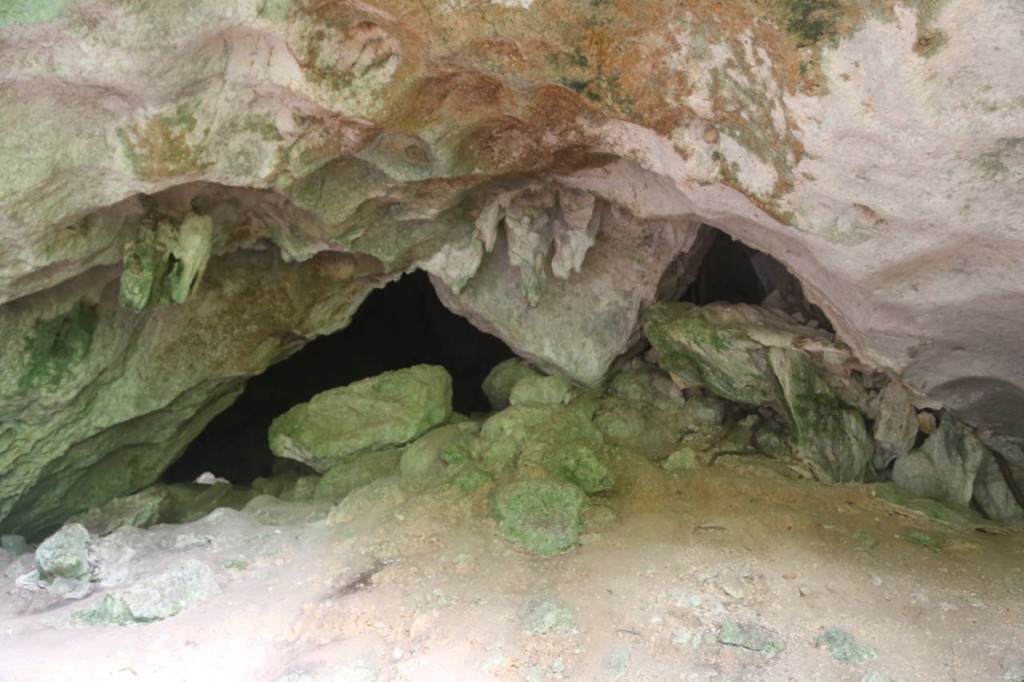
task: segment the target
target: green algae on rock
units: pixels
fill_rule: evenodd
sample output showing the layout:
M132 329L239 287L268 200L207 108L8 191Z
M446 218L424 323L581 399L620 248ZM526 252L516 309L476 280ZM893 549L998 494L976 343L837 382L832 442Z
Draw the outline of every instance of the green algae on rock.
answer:
M689 384L702 386L727 399L751 405L779 405L783 407L794 434L797 454L809 464L820 479L831 482L862 481L875 446L866 430L863 415L837 397L827 377L826 363L842 362L850 353L823 332L793 323L778 313L754 306L714 304L701 307L686 303L654 305L647 315L645 329L651 342L659 352L659 364Z
M383 450L375 450L358 455L352 461L339 464L328 470L320 480L315 492L315 499L322 500L340 501L353 491L371 483L377 479L398 473L403 451L394 447Z
M483 390L494 410L503 410L509 406L511 393L515 385L522 379L528 377L540 377L540 373L518 358L511 358L496 365L488 374L483 383Z
M768 355L770 364L780 387L782 401L793 428L798 455L810 464L820 479L833 482L862 481L874 449L861 414L840 404L831 391L818 369L804 351L772 348Z
M546 480L523 480L501 487L493 496L493 513L497 520L500 532L510 541L535 554L550 555L566 551L577 543L582 525L582 513L586 503L586 495L573 484Z
M517 381L510 392L509 401L510 405L531 404L545 404L556 405L569 403L574 396L575 392L570 382L561 376L526 376Z
M339 464L350 461L358 454L410 442L430 429L444 423L451 415L452 379L442 367L419 365L406 369L388 372L335 389L320 393L307 403L300 404L273 421L269 435L271 448L275 455L302 462L322 473Z
M151 623L176 615L187 607L221 593L216 576L208 565L195 559L187 559L179 564L158 575L141 580L126 589L105 595L101 603L96 607L75 612L74 619L80 625L127 625Z
M588 495L612 489L615 484L615 476L605 461L607 457L601 446L584 443L568 443L570 444L529 447L524 450L521 460L529 462L535 461L548 470L551 474L576 485Z

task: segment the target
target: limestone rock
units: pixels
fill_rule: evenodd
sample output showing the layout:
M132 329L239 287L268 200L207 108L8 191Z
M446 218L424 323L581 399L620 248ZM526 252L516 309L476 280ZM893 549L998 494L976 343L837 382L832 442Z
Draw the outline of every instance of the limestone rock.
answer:
M556 405L569 403L575 394L571 383L561 376L526 376L517 381L510 392L509 399L509 405L532 404L545 404Z
M517 382L524 378L533 376L538 377L542 375L517 357L501 362L491 370L485 379L482 387L493 408L499 411L509 406L511 393Z
M772 348L768 354L770 366L778 380L784 405L792 425L798 455L810 464L820 479L832 482L862 481L873 451L873 444L867 432L863 416L854 410L844 406L834 397L819 371L804 351Z
M1011 521L1024 519L1024 510L1014 498L1001 471L991 452L986 452L978 468L973 487L973 501L988 518L1000 521ZM1024 468L1010 466L1017 482L1024 482Z
M152 487L130 496L115 499L102 506L91 510L74 518L73 521L81 524L94 536L105 536L123 526L145 528L160 521L162 508L168 498L168 492L164 489Z
M500 532L509 540L530 552L542 555L556 554L567 550L577 543L582 525L582 512L587 501L581 490L572 484L543 480L525 480L510 484L498 490L493 497L493 510Z
M129 588L106 595L100 605L92 609L83 609L75 613L75 620L84 625L125 625L150 623L172 617L192 605L219 594L221 590L213 570L206 564L194 559L188 559L158 575L140 580Z
M260 371L297 348L307 338L343 325L373 285L358 278L359 267L347 257L317 257L301 265L278 264L274 254L249 251L213 258L201 284L183 305L162 306L134 312L119 304L118 271L99 267L73 282L37 294L17 304L0 307L0 431L0 532L19 532L33 539L59 526L66 518L150 486L216 414L228 406L243 388L240 378ZM293 301L296 291L323 291L320 300Z
M93 576L93 568L90 557L91 539L89 532L81 524L73 523L64 527L43 541L35 551L35 562L39 579L51 593L69 598L79 598L88 594Z
M635 403L610 396L599 401L592 423L600 430L607 442L625 448L632 448L654 459L664 458L673 448L688 425L683 415L684 408L679 407L664 409Z
M398 473L402 454L401 449L391 448L385 450L373 451L361 454L350 462L339 464L329 470L320 480L315 492L315 499L320 500L340 501L353 491L371 483L379 478Z
M938 430L927 439L921 448L897 460L893 467L893 482L919 496L935 499L956 507L966 507L971 500L976 476L987 451L985 447L972 432L949 414L940 423Z
M901 383L895 381L888 384L880 394L879 418L875 422L873 434L881 455L881 461L876 462L876 468L884 468L890 461L910 452L914 446L919 428L917 414L908 391Z
M508 408L492 416L481 426L480 436L491 443L506 439L520 449L527 442L534 443L557 444L578 442L600 443L603 439L601 431L595 426L587 412L574 406L557 406L517 405Z
M553 475L576 485L588 495L612 489L615 484L615 476L608 464L608 456L600 446L588 444L569 443L560 445L536 445L525 449L521 457L523 462L539 464Z
M433 429L419 438L407 448L401 457L400 470L403 478L416 481L426 482L443 478L449 466L456 466L464 463L472 458L471 447L467 437L467 431L462 424L453 424Z
M708 387L715 394L734 401L754 405L770 402L777 397L767 355L770 348L792 348L807 349L819 354L844 352L824 333L795 323L775 311L743 304L697 306L687 303L661 303L651 308L645 317L644 328L649 340L660 353L659 364L691 385Z
M339 388L320 393L307 403L296 406L272 422L269 436L271 448L277 456L298 460L323 473L338 464L350 461L360 453L407 443L432 428L445 422L451 415L451 378L442 367L421 365L407 369L389 372Z
M148 486L250 377L317 335L342 327L368 288L415 267L427 268L445 302L546 370L596 385L614 361L639 343L637 318L654 299L675 299L697 270L704 222L784 262L863 362L887 369L957 412L965 421L1023 437L1024 377L1018 339L1024 297L1019 106L1024 88L1015 66L1024 60L1016 3L941 2L827 3L812 14L781 2L654 3L627 17L615 3L463 2L436 4L373 0L334 12L324 3L199 0L188 4L24 1L0 9L0 126L5 133L0 189L0 531L40 536L75 514ZM625 58L608 55L608 45L640 45ZM857 398L831 385L834 396L863 412ZM597 25L601 39L580 41L581 27ZM496 25L512 47L491 50Z

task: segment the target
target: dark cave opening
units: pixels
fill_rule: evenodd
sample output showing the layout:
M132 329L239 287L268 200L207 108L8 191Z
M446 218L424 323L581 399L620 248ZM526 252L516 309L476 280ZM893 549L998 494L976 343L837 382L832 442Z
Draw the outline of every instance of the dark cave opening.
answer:
M744 303L776 308L790 314L794 313L823 329L834 333L834 327L821 309L807 300L800 282L783 264L771 256L749 246L714 227L703 227L713 232L712 242L693 281L678 300L703 305L719 302L726 303Z
M349 326L333 334L317 338L290 357L249 380L242 395L230 407L213 419L162 477L163 482L187 482L208 471L239 485L247 485L258 477L271 475L275 462L267 441L267 431L273 419L298 403L307 401L318 393L384 372L421 364L443 365L453 377L453 409L464 414L491 410L480 385L492 367L514 354L502 341L473 327L467 320L449 311L439 300L425 272L417 271L371 293L360 307Z

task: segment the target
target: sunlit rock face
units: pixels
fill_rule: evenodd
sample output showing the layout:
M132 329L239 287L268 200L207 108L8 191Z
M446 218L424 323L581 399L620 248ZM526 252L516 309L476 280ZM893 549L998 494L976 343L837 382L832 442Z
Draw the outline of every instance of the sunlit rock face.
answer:
M72 513L150 483L247 378L319 334L343 327L368 291L413 268L428 270L444 303L543 368L592 384L641 341L639 316L654 300L675 297L693 276L707 241L699 225L713 225L786 264L862 361L902 376L911 387L961 412L970 423L1023 437L1024 375L1019 324L1024 317L1024 79L1023 10L1018 4L939 0L754 1L447 0L443 2L236 0L142 3L119 0L16 0L0 9L0 457L0 527L38 532Z

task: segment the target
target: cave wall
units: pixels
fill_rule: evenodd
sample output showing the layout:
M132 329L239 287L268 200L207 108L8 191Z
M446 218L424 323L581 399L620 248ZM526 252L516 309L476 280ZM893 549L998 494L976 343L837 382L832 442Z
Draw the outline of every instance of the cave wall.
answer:
M788 0L708 2L546 0L346 3L326 0L247 0L147 3L113 0L45 3L17 0L0 9L0 305L0 527L30 526L52 522L60 505L80 507L151 480L246 377L318 333L343 326L365 292L417 266L430 272L445 303L538 364L591 384L636 343L640 310L691 277L705 222L784 262L863 361L890 370L975 423L1023 437L1024 373L1019 341L1024 309L1024 200L1024 83L1017 72L1024 56L1024 9L1013 2L845 0L820 8ZM183 302L159 300L139 312L126 309L117 280L151 224L177 225L190 216L210 218L205 273ZM135 462L138 442L147 443L145 472L106 487L115 460Z

